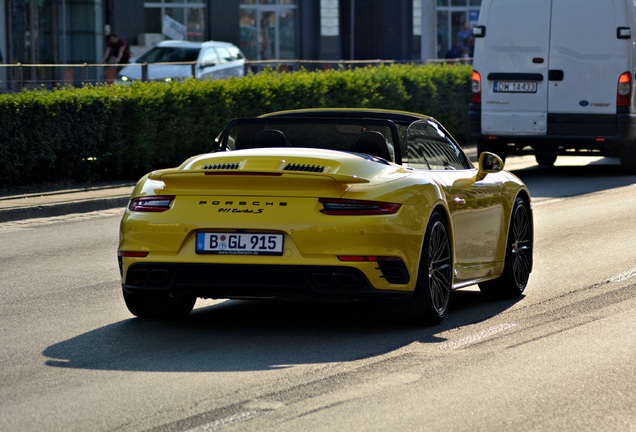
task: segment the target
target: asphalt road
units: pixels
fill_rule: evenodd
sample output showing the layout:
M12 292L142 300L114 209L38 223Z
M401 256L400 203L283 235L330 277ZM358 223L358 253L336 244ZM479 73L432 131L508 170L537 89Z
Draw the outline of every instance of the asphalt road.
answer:
M633 248L636 231L636 177L620 176L614 160L562 159L555 169L534 167L532 158L510 158L506 165L528 183L534 199L536 241L534 270L525 297L516 301L487 301L473 288L455 292L451 313L440 326L419 328L400 325L399 312L376 305L200 301L191 317L179 323L136 320L128 313L121 298L116 259L117 232L121 209L0 224L0 431L133 431L146 430L169 431L335 431L515 431L636 431L636 253Z

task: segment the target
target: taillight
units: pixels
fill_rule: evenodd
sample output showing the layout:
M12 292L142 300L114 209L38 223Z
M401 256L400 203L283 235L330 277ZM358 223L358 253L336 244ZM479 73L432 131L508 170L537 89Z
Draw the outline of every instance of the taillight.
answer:
M129 209L132 211L147 212L163 212L169 210L171 204L175 197L176 196L170 195L171 196L165 195L167 196L148 196L140 197L132 199L129 205Z
M617 107L629 107L631 102L631 91L632 87L631 78L631 74L628 72L624 72L626 73L621 74L618 80L617 95Z
M323 206L321 213L328 215L374 215L395 214L400 208L402 204L361 200L341 199L332 199L322 198L318 200Z
M481 104L481 93L482 89L481 82L481 76L477 71L473 70L472 74L471 83L471 102L474 104Z

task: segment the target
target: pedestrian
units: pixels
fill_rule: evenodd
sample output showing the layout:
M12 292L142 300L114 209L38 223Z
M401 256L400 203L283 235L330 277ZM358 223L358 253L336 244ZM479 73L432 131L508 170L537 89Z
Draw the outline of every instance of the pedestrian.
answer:
M460 40L456 40L453 45L453 47L449 50L447 52L445 56L446 59L458 59L462 57L465 52L462 48Z
M467 56L472 57L474 48L474 39L472 31L473 31L471 26L467 21L463 26L463 30L458 32L457 36L457 40L459 41L461 49L465 52Z
M101 63L116 64L128 63L130 56L130 49L126 40L122 38L115 32L111 32L108 37L106 49ZM104 73L105 81L110 84L114 82L116 78L118 68L114 67L107 67Z
M115 32L111 32L108 37L106 49L101 63L117 64L128 63L130 56L130 49L126 40L122 38Z

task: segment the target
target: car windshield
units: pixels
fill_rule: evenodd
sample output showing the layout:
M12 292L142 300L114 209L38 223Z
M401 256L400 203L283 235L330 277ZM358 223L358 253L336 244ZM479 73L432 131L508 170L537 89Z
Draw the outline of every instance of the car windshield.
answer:
M153 48L143 55L136 61L139 63L156 63L179 62L192 62L197 60L200 50L199 48L169 47L164 47L158 46Z
M232 46L228 47L228 48L230 52L230 59L227 60L229 61L239 60L245 58L243 54L237 47Z
M409 126L406 139L406 145L403 149L404 155L404 161L411 167L433 170L454 170L470 168L472 166L459 146L449 138L446 132L436 123L429 120L421 120L415 122Z

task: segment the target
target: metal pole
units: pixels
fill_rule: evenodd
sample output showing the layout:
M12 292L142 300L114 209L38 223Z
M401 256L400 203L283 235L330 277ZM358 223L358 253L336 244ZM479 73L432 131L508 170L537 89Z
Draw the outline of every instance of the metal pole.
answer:
M39 41L40 37L39 32L39 11L38 4L35 0L31 0L29 4L30 20L29 26L30 36L30 59L32 63L40 63L39 48Z
M421 0L421 52L420 54L422 63L425 63L429 59L433 59L437 57L437 41L438 37L437 32L437 8L435 0Z
M350 60L354 60L355 58L355 4L355 0L351 0L350 23Z
M67 20L66 22L67 11L66 7L67 5L66 0L62 0L62 13L61 22L62 26L61 33L62 44L61 55L61 61L64 65L68 62L67 43Z

